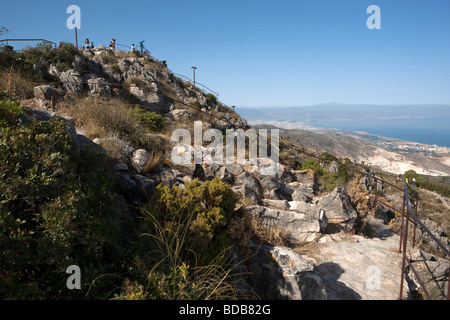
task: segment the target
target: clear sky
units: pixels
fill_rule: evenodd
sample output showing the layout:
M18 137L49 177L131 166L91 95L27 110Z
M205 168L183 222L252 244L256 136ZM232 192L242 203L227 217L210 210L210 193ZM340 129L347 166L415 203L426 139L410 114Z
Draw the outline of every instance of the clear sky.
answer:
M220 94L220 100L227 104L245 107L278 106L301 106L328 102L376 104L450 104L450 0L216 0L110 1L60 0L46 1L26 0L2 1L0 8L0 23L11 31L2 38L43 38L56 42L64 41L75 42L74 30L67 30L66 23L69 16L66 12L68 5L78 5L81 9L81 27L79 41L89 38L96 44L107 45L114 36L118 43L128 45L144 40L146 46L155 58L166 60L171 71L192 77L192 65L197 67L196 80ZM381 10L381 30L369 30L365 24L370 15L366 11L370 5L378 5Z

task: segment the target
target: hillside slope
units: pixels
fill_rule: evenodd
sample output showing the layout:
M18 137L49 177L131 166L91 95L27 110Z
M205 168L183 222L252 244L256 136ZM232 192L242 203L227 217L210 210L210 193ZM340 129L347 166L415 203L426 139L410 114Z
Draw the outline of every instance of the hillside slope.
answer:
M380 190L372 178L376 173L366 166L356 165L364 174L355 174L341 149L355 147L355 141L340 137L332 142L324 136L334 154L318 154L325 162L293 152L294 164L279 164L274 175L265 175L261 163L232 163L174 164L170 156L174 144L169 140L174 129L185 128L192 134L194 121L202 119L204 129L211 126L224 132L228 128L247 128L247 121L212 96L175 77L163 63L149 56L138 56L100 47L73 56L65 71L43 60L36 62L43 78L51 77L53 81L34 86L34 96L21 101L26 107L15 114L9 103L2 101L1 120L7 122L12 112L16 121L1 130L2 166L7 181L26 185L26 176L19 175L8 151L11 145L20 151L17 161L29 165L26 148L15 147L20 140L11 134L14 130L25 131L41 158L36 158L37 167L29 171L34 183L29 196L21 199L11 187L1 194L2 218L10 222L2 236L8 241L17 241L11 235L20 235L21 206L30 206L30 220L25 224L30 248L47 247L42 256L32 256L33 261L43 261L37 268L27 268L27 259L34 251L29 249L20 261L24 264L2 266L3 296L10 298L65 298L68 294L65 285L65 269L68 263L89 267L90 272L80 294L72 292L72 298L111 299L236 299L249 298L307 300L370 298L389 299L400 285L400 255L387 250L376 263L382 270L396 268L393 274L384 278L393 285L388 291L367 293L365 269L344 283L357 293L350 297L347 290L336 290L336 265L347 263L326 253L345 247L350 262L344 268L350 272L355 250L382 251L379 238L396 237L387 224L394 225L398 218L385 207L376 210L368 195L378 190L389 203L399 206L402 197L385 186ZM70 165L67 170L51 171L58 143L45 143L49 153L40 148L39 141L47 141L43 135L27 132L57 122L59 131L49 133L65 136L64 153ZM78 183L63 190L74 197L60 197L58 188L51 189L51 178L66 182L69 177ZM447 277L439 268L430 280L445 288ZM77 175L85 177L92 169L96 174L87 182L77 180ZM66 222L71 228L67 237L58 237ZM312 145L324 138L304 133ZM100 165L89 167L89 159L103 159ZM329 260L313 254L320 247ZM426 258L434 262L441 261L437 254ZM110 179L111 185L102 182L95 175ZM89 238L76 228L83 228L85 222ZM441 229L436 229L442 239L448 239ZM105 225L92 223L100 216ZM49 177L38 168L47 168ZM85 246L96 249L84 253ZM83 238L83 246L79 245L78 236ZM106 272L115 276L103 279ZM389 256L389 266L382 263ZM112 199L114 210L108 211ZM52 282L44 282L50 274ZM15 98L10 91L5 96ZM373 238L362 241L359 237Z
M348 158L357 163L363 163L386 172L397 174L402 174L409 170L413 170L420 174L436 176L450 176L450 166L446 165L446 160L436 156L432 157L417 153L409 154L395 152L364 140L353 137L332 132L326 132L320 133L297 129L285 129L279 128L281 137L287 137L291 141L310 149L314 149L320 152L328 152L342 158ZM271 125L256 125L255 128L278 128Z

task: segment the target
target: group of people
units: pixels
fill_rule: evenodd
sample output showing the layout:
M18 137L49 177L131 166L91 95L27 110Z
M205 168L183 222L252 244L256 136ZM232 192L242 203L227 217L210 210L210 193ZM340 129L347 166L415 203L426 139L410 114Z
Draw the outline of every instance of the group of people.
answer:
M95 48L94 47L94 42L89 42L91 41L87 38L84 43L85 43L84 48L86 50ZM116 48L116 40L114 37L110 43L110 44L109 48L114 50L115 52Z
M94 43L92 42L87 38L84 43L86 44L83 47L84 50L93 49L94 47ZM115 51L116 49L116 40L117 39L113 38L110 43L109 48ZM143 53L145 47L143 46L144 41L143 41L141 42L140 43L141 53ZM134 52L136 49L135 44L132 44L130 52Z
M88 38L85 40L85 44L84 49L86 50L95 48L94 47L94 42L91 43L89 39Z

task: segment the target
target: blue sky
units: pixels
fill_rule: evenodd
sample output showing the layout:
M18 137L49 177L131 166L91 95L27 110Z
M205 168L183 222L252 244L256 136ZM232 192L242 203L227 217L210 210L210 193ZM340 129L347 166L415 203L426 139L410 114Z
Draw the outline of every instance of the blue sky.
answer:
M74 31L66 28L67 8L71 4L81 7L81 28L78 41L89 38L96 44L108 45L114 36L119 44L131 45L143 40L153 56L166 61L171 71L192 77L191 65L197 67L196 80L220 94L220 100L229 105L245 107L280 106L301 106L328 102L376 104L450 104L450 0L277 0L226 0L102 1L66 0L43 1L17 0L1 2L0 23L11 31L2 38L43 38L56 42L75 42ZM378 5L381 10L381 30L369 30L365 24L370 15L365 12L370 5Z

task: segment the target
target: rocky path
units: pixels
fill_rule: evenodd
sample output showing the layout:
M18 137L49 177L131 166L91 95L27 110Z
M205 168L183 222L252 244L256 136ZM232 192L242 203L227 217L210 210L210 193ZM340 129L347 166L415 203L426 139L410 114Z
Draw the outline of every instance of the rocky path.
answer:
M321 277L324 282L329 300L394 300L399 298L401 273L401 255L398 251L399 236L394 235L381 239L377 237L370 239L355 235L351 235L342 241L334 242L330 237L320 245L314 253L309 254L315 261L314 271ZM402 299L407 299L409 291L405 280Z

